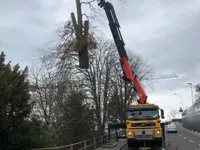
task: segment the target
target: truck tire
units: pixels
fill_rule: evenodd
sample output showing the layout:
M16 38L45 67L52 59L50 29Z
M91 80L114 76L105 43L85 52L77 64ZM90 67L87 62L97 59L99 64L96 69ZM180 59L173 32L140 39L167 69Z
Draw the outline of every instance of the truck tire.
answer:
M128 145L128 148L132 148L132 146L129 142L127 145Z
M163 146L163 140L162 140L156 143L156 145L157 147L162 148Z
M132 148L133 146L133 144L129 141L127 139L127 144L128 148Z

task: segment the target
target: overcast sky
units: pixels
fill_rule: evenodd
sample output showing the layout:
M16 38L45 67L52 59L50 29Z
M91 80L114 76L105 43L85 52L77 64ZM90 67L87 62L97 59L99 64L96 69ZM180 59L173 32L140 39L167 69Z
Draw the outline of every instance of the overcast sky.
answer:
M162 75L176 73L179 77L178 79L174 78L156 81L154 83L154 90L147 89L148 96L150 101L158 104L165 109L166 117L170 110L176 109L178 112L181 102L181 96L184 102L184 106L191 106L191 93L190 86L185 83L192 82L195 86L199 81L200 70L198 67L200 64L200 53L198 48L200 47L200 32L199 28L200 24L200 0L170 0L166 1L162 0L159 1L155 0L147 1L139 0L130 0L126 3L121 3L111 0L114 4L117 15L122 28L121 29L127 49L137 52L149 61L157 75ZM0 0L0 49L6 52L7 60L12 60L13 63L18 63L22 66L30 65L31 61L38 57L37 52L38 48L43 48L50 41L55 38L55 32L60 24L70 18L70 13L75 10L75 5L74 0L18 0ZM103 31L105 38L112 38L107 24L107 20L104 20L105 25ZM179 96L173 95L178 92ZM105 15L103 9L101 14Z

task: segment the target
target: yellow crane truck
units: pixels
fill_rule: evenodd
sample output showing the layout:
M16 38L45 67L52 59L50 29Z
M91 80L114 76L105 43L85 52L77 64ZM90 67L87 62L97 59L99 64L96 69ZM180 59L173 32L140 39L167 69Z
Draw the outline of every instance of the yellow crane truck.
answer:
M126 135L128 147L157 147L162 148L160 147L165 147L165 134L164 125L165 124L161 123L161 118L164 118L164 111L157 106L158 105L150 104L134 104L136 105L131 105L127 108L126 117L127 117L126 122Z

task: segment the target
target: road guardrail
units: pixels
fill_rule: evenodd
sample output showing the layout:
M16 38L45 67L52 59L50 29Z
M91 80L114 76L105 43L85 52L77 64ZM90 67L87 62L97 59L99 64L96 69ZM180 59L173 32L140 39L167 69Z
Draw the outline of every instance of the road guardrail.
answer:
M102 146L108 143L111 143L117 141L119 136L120 136L124 133L120 132L116 132L113 134L111 134L110 138L110 142L108 139L108 135L104 135L97 137L95 137L91 139L89 139L75 143L67 145L56 147L40 148L30 149L33 150L96 150L97 148Z

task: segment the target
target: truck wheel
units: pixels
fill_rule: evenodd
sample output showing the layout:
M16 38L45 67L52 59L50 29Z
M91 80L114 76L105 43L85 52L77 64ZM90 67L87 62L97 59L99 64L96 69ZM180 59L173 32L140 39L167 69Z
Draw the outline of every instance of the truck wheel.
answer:
M162 141L157 142L156 146L160 148L163 148L161 147L165 148L163 147L164 145L164 140L160 140Z
M133 146L133 144L132 143L127 141L128 148L132 148Z
M134 147L130 144L128 144L128 148L131 148Z

